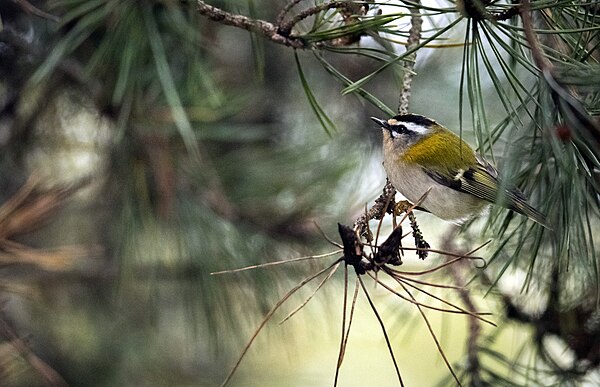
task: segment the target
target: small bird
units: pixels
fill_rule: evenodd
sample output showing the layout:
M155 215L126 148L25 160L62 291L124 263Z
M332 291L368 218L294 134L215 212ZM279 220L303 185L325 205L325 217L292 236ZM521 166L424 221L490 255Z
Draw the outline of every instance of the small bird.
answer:
M480 213L491 203L497 203L526 216L549 229L545 216L529 204L524 194L516 187L505 187L499 182L498 171L486 160L455 134L432 119L416 114L405 114L396 116L388 120L371 117L383 130L383 143L384 165L388 177L394 187L411 202L415 203L430 189L419 207L443 219L459 223Z

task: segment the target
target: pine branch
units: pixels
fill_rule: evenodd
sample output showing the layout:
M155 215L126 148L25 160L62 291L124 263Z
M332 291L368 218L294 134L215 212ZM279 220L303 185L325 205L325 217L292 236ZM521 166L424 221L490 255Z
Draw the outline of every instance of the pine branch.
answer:
M529 44L535 64L542 70L552 71L554 67L552 63L543 55L540 42L534 31L532 18L531 17L531 9L529 0L521 0L520 16L522 20L525 36Z
M276 19L276 23L277 25L281 25L282 24L286 14L297 4L301 2L303 0L290 0L282 9L278 15Z
M279 30L279 27L272 23L262 20L256 19L252 19L242 15L233 14L216 7L207 4L203 1L197 0L197 11L202 15L213 21L223 24L245 29L251 32L258 33L262 35L269 40L276 43L295 48L308 48L307 44L301 39L282 35Z
M344 8L351 8L352 5L351 2L345 1L334 1L336 2L325 3L317 5L313 7L307 9L301 12L289 21L280 25L279 30L280 33L285 36L289 36L293 27L299 22L309 17L318 13L329 9Z
M371 219L381 219L395 205L394 200L395 190L389 181L387 181L382 193L375 201L375 203L369 210L364 212L355 222L352 228L357 231L359 235L366 237L368 241L372 241L372 236L369 231L368 224Z
M416 53L414 51L404 63L405 70L403 80L402 88L399 99L398 114L408 114L409 98L410 100L412 79L414 75L413 71L416 59ZM421 35L422 20L419 7L417 6L410 8L412 14L411 19L411 26L407 43L406 50L407 51L413 50L419 43ZM414 5L421 5L420 0L416 0Z

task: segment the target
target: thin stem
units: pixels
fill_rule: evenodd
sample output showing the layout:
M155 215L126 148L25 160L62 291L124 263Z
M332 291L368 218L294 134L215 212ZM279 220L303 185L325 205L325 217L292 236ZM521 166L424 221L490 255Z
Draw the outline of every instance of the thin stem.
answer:
M389 204L392 200L396 192L393 186L388 180L384 186L382 194L375 200L375 204L367 211L360 216L354 223L353 227L360 235L364 235L365 232L368 228L368 224L371 219L377 219L381 218L385 215L387 208ZM368 241L372 240L372 236L371 239L367 238Z
M408 113L409 100L411 95L411 89L412 79L414 75L414 68L416 60L416 51L404 61L404 73L401 93L399 98L398 113L400 114L404 114ZM409 9L412 15L411 18L411 27L409 31L409 35L406 47L406 51L410 51L419 44L421 36L422 20L419 6L421 5L420 0L415 0L415 6L410 8Z
M235 373L244 357L254 341L262 329L280 307L297 291L309 282L316 278L341 262L343 259L338 259L331 265L308 277L302 281L283 296L266 315L244 348L237 361L221 385L223 387L227 385Z
M252 32L261 34L266 38L276 43L295 48L307 48L307 46L302 40L280 34L278 26L272 23L262 20L256 19L252 19L242 15L234 14L225 11L221 9L207 4L203 1L197 0L197 11L202 15L216 22L223 24L245 29Z
M544 56L541 48L541 44L537 36L534 31L532 18L531 15L531 9L529 0L521 0L522 7L520 9L520 13L526 38L529 44L534 61L537 67L543 70L553 71L554 65Z
M342 326L340 338L340 346L336 368L334 380L334 387L337 386L338 378L345 351L344 341L346 330L346 312L347 306L348 284L348 265L344 265L344 292L343 303Z
M334 266L333 266L328 274L319 284L310 296L306 298L306 300L295 309L286 316L286 317L279 323L282 324L289 319L304 307L314 296L321 288L335 273L341 263L341 261Z
M377 310L360 276L361 275L357 275L358 280L363 291L366 296L370 306L374 313L380 325L383 334L391 357L397 374L397 376L401 386L404 387L404 385L393 351L384 323Z
M306 260L317 259L337 254L342 252L342 250L336 250L331 252L318 255L305 256L286 260L269 262L261 264L244 267L236 269L219 271L217 272L211 272L210 275L218 275L235 273L254 269L259 268L263 268L265 267L297 262Z
M460 307L430 293L413 285L406 282L403 278L398 278L392 275L392 278L400 284L404 283L404 284L412 287L426 294L431 297L456 309L457 310L439 308L413 300L407 298L383 282L376 278L373 274L369 273L370 277L387 290L399 297L417 306L421 306L429 309L447 313L466 314L479 319L493 326L496 326L496 324L488 320L481 317L482 313L473 312Z
M290 0L282 9L278 15L276 19L276 24L280 27L282 23L285 16L294 6L302 1L303 0Z
M301 12L289 21L285 23L281 23L279 29L279 33L285 36L289 36L293 27L302 20L328 9L347 8L352 6L352 2L344 1L336 1L332 2L319 4L313 7L307 9Z
M427 317L419 304L415 304L424 320L431 335L438 349L438 351L442 357L446 365L456 382L458 386L462 386L458 377L455 373L444 352ZM416 300L403 283L399 282L402 287L412 300L416 302Z

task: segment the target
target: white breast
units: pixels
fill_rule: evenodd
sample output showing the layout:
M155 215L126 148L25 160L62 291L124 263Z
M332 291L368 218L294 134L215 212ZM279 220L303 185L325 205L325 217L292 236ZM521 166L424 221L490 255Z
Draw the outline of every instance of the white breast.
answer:
M486 201L442 185L436 182L424 172L420 166L410 165L399 165L398 168L389 168L384 162L384 167L391 182L398 192L399 192L411 202L415 204L430 187L431 189L427 196L419 206L423 208L442 219L458 222L466 219L481 212L488 204Z

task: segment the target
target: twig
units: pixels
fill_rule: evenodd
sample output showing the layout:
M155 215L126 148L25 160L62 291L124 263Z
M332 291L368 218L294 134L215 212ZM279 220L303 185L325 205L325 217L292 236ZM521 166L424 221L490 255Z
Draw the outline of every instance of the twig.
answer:
M262 329L280 307L296 292L309 282L326 272L339 263L342 259L338 259L329 266L306 278L299 283L282 297L265 316L253 335L247 343L234 366L232 368L226 378L221 385L221 387L227 385L235 373L245 355Z
M521 0L521 7L519 10L523 25L525 36L529 44L533 59L536 65L540 70L552 72L554 65L543 54L540 41L534 31L531 14L530 1L528 0Z
M301 12L289 21L285 23L281 23L278 31L281 35L285 36L289 36L293 27L299 22L304 19L314 15L325 10L331 9L342 8L348 8L352 6L351 2L345 1L333 1L335 2L323 3L307 9Z
M280 27L285 17L286 13L290 11L294 6L302 1L303 0L290 0L282 9L278 15L275 23Z
M422 233L418 225L414 212L411 211L408 215L413 232L413 236L417 250L417 254L420 259L424 260L428 255L428 250L430 246L424 238Z
M308 303L314 296L322 287L335 273L342 261L339 261L336 265L332 267L330 271L327 275L318 285L311 295L304 300L300 305L288 314L279 324L282 324L291 318L305 306L308 304Z
M354 229L362 236L366 236L369 243L372 239L369 235L365 235L365 231L368 230L368 224L371 219L381 219L388 209L390 205L394 205L394 197L396 190L389 180L388 180L383 188L383 192L368 211L361 215L354 223ZM414 74L413 70L415 66L416 52L413 52L404 63L405 70L402 82L402 88L398 102L398 114L404 114L408 113L408 105L410 98L412 81ZM408 40L406 47L406 51L414 50L418 46L421 39L421 27L423 23L421 16L421 12L417 5L421 4L420 0L415 0L415 6L410 9L412 14Z
M373 302L360 276L361 275L357 275L358 280L371 308L375 315L379 323L387 345L387 347L394 365L397 376L401 386L404 387L404 385L398 366L385 326L382 319Z
M410 297L415 303L415 305L420 313L438 349L438 351L442 357L444 362L455 380L458 386L462 386L458 377L454 371L444 352L438 339L437 338L429 320L425 314L421 307L416 301L415 297L413 296L402 282L399 282L404 290Z
M384 216L390 205L394 205L393 198L396 191L388 180L385 186L384 186L382 194L375 200L375 204L367 211L360 216L355 222L352 228L357 231L361 236L365 236L366 230L368 230L368 222L372 219L379 219ZM366 235L368 241L372 241L372 236Z
M381 230L381 228L383 224L384 216L380 216L379 221L377 227L375 239L375 245L380 247L378 247L377 251L379 252L377 253L381 252L383 246L387 242L385 242L380 246L379 245L378 240ZM388 196L385 204L383 208L389 210L390 208L394 208L394 206L390 207L390 202L394 201L395 191L392 196ZM398 225L394 224L394 232L395 232L398 227ZM399 232L400 234L403 232L402 231L400 226ZM400 242L402 238L402 234L400 236ZM394 218L394 222L395 224L395 216ZM391 237L388 237L388 241L389 239Z
M202 15L216 22L223 24L245 29L249 31L261 34L266 38L276 43L295 48L306 48L308 47L303 40L291 37L285 36L279 33L279 28L275 24L259 19L252 19L242 15L233 14L216 7L207 4L203 1L197 0L197 11Z
M353 296L348 320L348 324L347 329L345 328L346 310L347 297L348 275L348 268L346 265L345 269L345 273L344 284L345 288L344 299L344 307L342 327L342 333L340 343L340 350L338 356L336 371L334 382L334 387L336 387L338 382L339 373L343 360L347 346L357 300L359 288L359 276L356 277Z
M482 317L481 316L490 314L488 313L484 313L474 312L461 307L416 286L407 282L408 278L403 278L390 274L384 267L384 271L399 284L404 287L409 286L420 292L455 309L447 309L419 302L414 299L409 299L396 291L384 282L381 281L370 272L368 274L375 282L382 286L391 293L406 301L407 301L416 306L420 306L429 309L446 313L470 315L471 317L476 318L493 326L497 326L495 323ZM427 286L437 286L434 284L428 283Z
M261 264L248 266L236 269L226 270L214 272L211 272L210 275L215 275L228 274L240 272L253 269L290 263L301 261L321 258L326 257L337 254L341 252L341 250L336 250L331 252L315 255L306 256L290 259L279 261L274 261Z
M349 266L345 265L344 270L344 288L343 303L342 322L342 326L340 338L340 345L334 380L334 387L338 385L337 384L339 373L345 352L344 340L346 333L346 317L347 307L348 285L348 267Z
M400 114L404 114L408 113L409 100L411 95L411 89L412 79L414 75L413 71L416 59L416 52L408 56L407 60L404 61L404 66L405 70L404 72L402 88L399 99L398 112ZM408 8L412 14L411 19L411 27L409 31L409 36L407 42L406 51L409 51L418 45L421 37L422 18L418 5L421 5L420 0L414 0L415 7Z

